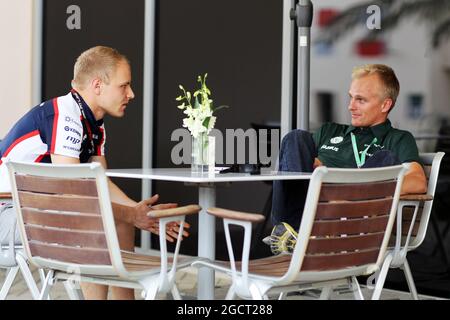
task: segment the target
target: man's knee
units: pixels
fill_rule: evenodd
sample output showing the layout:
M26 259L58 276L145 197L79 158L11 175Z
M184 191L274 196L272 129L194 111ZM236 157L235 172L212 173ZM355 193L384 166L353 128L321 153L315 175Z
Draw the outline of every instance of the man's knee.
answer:
M286 134L283 139L283 144L286 143L296 143L304 141L310 142L312 140L312 136L310 132L303 130L299 129L295 129Z

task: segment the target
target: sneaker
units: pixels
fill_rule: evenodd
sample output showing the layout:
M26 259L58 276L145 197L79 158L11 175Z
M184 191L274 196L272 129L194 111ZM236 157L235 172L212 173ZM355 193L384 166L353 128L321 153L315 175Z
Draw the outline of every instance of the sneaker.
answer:
M292 253L296 243L298 234L289 224L283 222L275 226L272 230L271 235L263 239L263 242L268 245L269 245L273 254L276 255L283 253L287 253L291 254Z

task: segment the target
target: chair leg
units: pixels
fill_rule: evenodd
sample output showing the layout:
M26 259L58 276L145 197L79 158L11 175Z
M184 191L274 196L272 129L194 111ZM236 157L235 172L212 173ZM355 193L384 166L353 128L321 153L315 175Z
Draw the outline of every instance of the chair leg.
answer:
M412 274L408 261L405 258L405 261L402 267L403 270L406 278L407 282L411 295L414 300L419 300L419 299L417 291Z
M319 300L329 300L332 292L333 292L331 285L323 288L320 295Z
M226 295L225 300L232 300L234 299L236 295L234 287L234 285L231 285Z
M278 298L278 300L285 300L287 297L287 293L285 292L281 292Z
M41 287L44 284L46 276L44 269L39 268L38 271L40 279ZM51 296L52 295L48 294L48 300L52 300Z
M361 291L361 289L358 281L356 277L354 276L352 276L350 285L351 285L352 290L355 298L355 300L364 300L364 297Z
M253 300L263 300L263 297L261 293L258 288L257 288L255 284L251 284L249 287L250 292Z
M43 269L39 268L38 271L40 277L41 283L44 283L46 277L45 273Z
M63 282L65 288L70 300L84 300L84 296L80 287L79 283L76 283L70 280L67 280Z
M182 300L181 296L177 287L176 284L174 284L171 290L171 293L174 300Z
M377 270L377 271L367 278L366 285L367 288L371 290L373 290L375 287L375 285L379 276L380 272L380 270Z
M47 299L48 296L53 285L54 279L53 280L54 271L52 270L50 270L47 275L43 285L42 290L39 296L39 300L43 300Z
M17 274L19 270L19 267L17 266L13 267L8 269L6 277L3 285L0 291L0 300L5 300L14 281Z
M382 289L383 289L386 278L388 272L393 258L392 254L388 254L385 259L377 279L372 297L371 299L374 300L379 300L381 295Z
M145 294L144 299L147 300L154 300L156 297L158 289L158 283L156 280L152 282L148 288L146 288L145 292L144 290Z
M24 256L17 252L16 256L16 260L20 268L21 273L23 277L24 278L28 288L31 293L33 299L35 300L39 299L39 290L32 274L28 264L27 260Z

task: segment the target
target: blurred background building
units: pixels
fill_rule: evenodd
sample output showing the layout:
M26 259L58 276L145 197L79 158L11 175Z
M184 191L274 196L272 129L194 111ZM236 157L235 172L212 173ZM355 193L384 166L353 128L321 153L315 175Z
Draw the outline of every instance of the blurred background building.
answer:
M411 131L417 138L421 151L434 151L436 139L422 139L431 135L436 136L442 123L450 117L450 44L443 35L439 47L433 47L433 32L437 22L437 14L431 15L432 10L418 7L414 14L404 11L402 18L401 4L411 4L424 1L374 1L349 0L343 1L322 0L313 2L315 7L312 35L316 41L312 50L311 69L311 117L312 127L317 128L324 121L334 121L345 123L350 121L349 112L344 108L348 103L348 85L350 81L350 71L353 67L368 63L383 63L392 67L399 78L401 89L395 108L390 115L393 126ZM387 31L383 31L385 20L380 20L379 36L373 39L367 37L376 32L368 29L367 21L375 12L367 13L366 9L371 5L379 5L381 18L385 18L389 3L394 3L400 12L398 24ZM346 27L344 22L328 25L340 14L348 14L358 6L362 7L351 15L356 18ZM321 33L329 33L331 37L341 35L331 43L325 40L317 41ZM436 11L441 1L425 1L436 4ZM450 5L447 0L447 8L450 12Z

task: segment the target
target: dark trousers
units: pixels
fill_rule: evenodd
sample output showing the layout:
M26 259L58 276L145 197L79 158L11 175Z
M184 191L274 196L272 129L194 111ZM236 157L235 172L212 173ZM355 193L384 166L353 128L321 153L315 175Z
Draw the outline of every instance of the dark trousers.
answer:
M306 198L309 181L303 181L274 181L273 186L273 190L271 220L274 225L284 222L288 223L295 228L299 227ZM278 171L312 172L314 160L317 156L317 149L311 134L302 130L293 130L284 137L281 145ZM372 157L368 158L363 167L365 168L389 166L401 163L395 154L387 150L383 150L375 153Z

